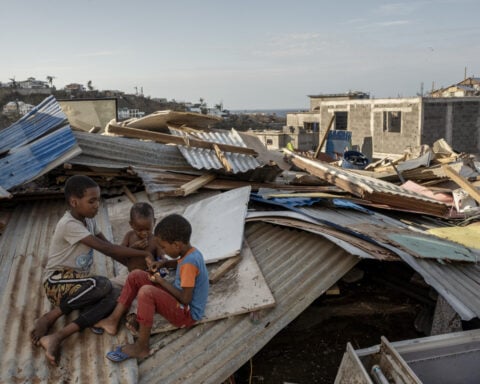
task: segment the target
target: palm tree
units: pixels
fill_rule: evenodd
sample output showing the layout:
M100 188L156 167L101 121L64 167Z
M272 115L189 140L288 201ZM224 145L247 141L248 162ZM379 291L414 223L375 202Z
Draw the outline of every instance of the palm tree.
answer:
M90 79L87 84L87 86L90 92L91 91L95 88L92 86L92 82Z
M57 78L54 76L52 76L48 75L47 77L46 75L46 80L47 80L50 86L50 88L53 88L53 79Z
M199 100L200 104L200 109L202 114L207 114L208 111L207 104L203 98L201 96Z
M11 83L12 88L17 88L17 84L15 80L15 75L14 77L9 79L10 80L12 84Z

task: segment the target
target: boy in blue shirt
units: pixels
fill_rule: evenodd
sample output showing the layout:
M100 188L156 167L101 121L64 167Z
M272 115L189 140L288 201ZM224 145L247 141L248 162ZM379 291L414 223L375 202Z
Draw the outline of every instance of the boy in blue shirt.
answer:
M171 323L178 327L190 327L203 317L207 301L209 286L207 269L202 254L195 248L190 245L191 225L185 218L177 214L167 216L159 222L154 231L155 238L158 244L173 260L158 261L152 264L151 269L153 273L137 270L130 273L114 310L110 316L98 322L95 326L103 329L108 333L114 336L117 332L119 323L122 317L128 310L133 300L137 297L138 304L137 319L139 326L138 337L135 343L117 347L114 351L107 353L107 358L115 362L120 362L130 358L143 358L149 355L149 340L155 312L159 313ZM161 277L158 269L164 267L177 268L174 283L170 283Z

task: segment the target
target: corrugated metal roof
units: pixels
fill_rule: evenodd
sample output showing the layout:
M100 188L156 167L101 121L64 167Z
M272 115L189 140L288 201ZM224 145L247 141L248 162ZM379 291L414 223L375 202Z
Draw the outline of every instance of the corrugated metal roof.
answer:
M322 208L303 207L299 209L309 216L331 221L368 236L378 244L398 255L404 261L424 278L426 282L442 295L462 318L464 320L469 320L475 317L480 317L480 266L478 262L472 263L446 262L430 259L420 258L416 254L421 252L422 246L408 248L404 248L399 244L392 245L392 242L388 241L389 234L395 234L397 229L409 230L412 235L424 233L393 218L377 213L370 215L363 215L355 211L345 211ZM443 248L446 253L449 249L444 245L450 245L454 247L460 252L469 251L474 258L479 256L477 251L452 242L444 242L444 239L433 236L428 238L432 242L432 257L441 257L437 250ZM438 239L435 244L434 239Z
M0 381L6 383L30 382L43 383L61 382L90 383L218 383L230 376L282 329L357 263L358 259L321 237L301 231L260 223L246 224L246 237L277 303L274 308L262 310L259 322L251 322L248 314L202 324L187 330L178 330L153 336L150 341L155 354L140 362L137 380L137 366L134 360L119 364L110 363L103 356L114 345L126 343L127 332L122 332L116 337L105 336L99 337L88 331L73 335L63 343L60 368L49 368L42 349L32 348L29 332L35 319L50 307L41 291L43 268L47 257L49 242L55 226L64 210L63 202L42 201L18 206L0 240L0 288L2 295L0 318L7 325L0 337ZM113 267L109 259L96 255L97 274L111 273ZM97 216L98 223L107 237L112 237L106 210L102 209Z
M440 215L444 215L448 212L448 208L445 204L417 193L388 182L359 174L331 165L325 162L315 161L295 154L287 150L283 150L292 157L294 164L327 181L351 193L364 199L402 209Z
M258 322L252 322L248 314L199 325L188 330L181 330L169 333L156 335L151 338L151 345L156 351L154 355L140 362L140 384L169 383L219 383L226 379L246 362L274 337L277 333L293 320L318 297L352 268L358 260L330 242L316 235L263 223L246 224L246 237L277 303L274 308L260 311Z
M148 141L80 132L74 132L83 154L69 161L73 164L111 168L125 168L131 165L143 165L162 168L163 169L192 169L176 146L162 144Z
M3 234L0 238L0 281L1 303L0 320L4 326L0 335L0 383L76 383L80 384L105 383L135 383L137 379L137 364L133 361L118 365L108 363L103 357L111 348L113 343L126 343L126 334L121 334L114 338L97 336L88 330L71 336L62 345L60 368L49 368L43 349L31 346L30 331L33 327L34 320L51 308L42 289L43 271L47 259L49 243L57 222L65 210L64 201L40 201L35 203L24 203L15 209ZM98 274L105 274L112 269L112 260L96 254L95 259ZM109 237L108 218L105 210L101 209L97 217L101 228L105 235ZM65 321L60 318L55 327L65 326ZM75 317L69 316L70 322Z
M470 320L476 317L480 317L480 265L477 263L463 263L441 264L433 260L428 260L415 258L407 253L397 249L396 252L400 257L423 277L427 283L433 287L452 307L459 315L464 320Z
M49 96L31 110L16 122L10 126L0 131L0 154L18 146L27 144L47 133L64 125L68 122L66 117L57 101L53 96Z
M224 166L217 156L214 150L210 149L189 147L183 146L178 146L182 154L192 167L196 169L219 170L224 170ZM225 152L223 154L231 166L233 174L242 173L253 170L261 166L259 162L254 156L237 153ZM205 141L233 145L239 147L247 147L238 133L232 129L231 131L219 132L196 132L195 136ZM170 128L170 132L174 135L183 137L188 135L184 131L173 128Z
M0 159L0 185L7 190L36 178L80 153L81 149L77 145L75 138L69 126L67 125L29 144L14 149L10 151L9 155Z
M374 259L389 261L397 261L401 260L398 256L389 250L370 242L360 238L338 230L326 225L320 224L314 219L298 212L290 211L254 211L247 214L247 221L262 221L274 224L296 228L313 233L317 234L323 237L342 248L349 253L361 258Z

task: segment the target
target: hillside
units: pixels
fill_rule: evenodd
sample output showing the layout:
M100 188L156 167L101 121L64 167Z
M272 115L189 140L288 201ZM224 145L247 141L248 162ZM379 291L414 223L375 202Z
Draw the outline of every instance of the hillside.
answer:
M126 94L118 94L114 95L111 91L102 91L94 90L90 91L78 92L73 96L64 90L52 90L52 94L59 100L66 99L76 99L117 98L117 108L139 109L137 110L150 114L156 111L165 110L186 111L185 104L173 101L154 99L140 95ZM219 129L229 129L233 128L239 131L256 130L281 130L286 121L285 117L276 116L275 114L267 114L258 113L254 114L231 114L213 127ZM0 108L9 102L17 100L32 105L37 105L49 95L44 88L41 93L31 89L22 89L0 88ZM0 129L6 128L17 120L22 116L14 114L7 116L2 114L0 109Z
M172 101L160 101L139 95L127 95L116 95L118 108L122 108L126 107L130 109L137 109L149 114L159 110L168 110L166 109L181 111L185 111L185 104ZM19 90L8 88L0 88L0 108L9 102L14 101L22 101L27 104L36 105L46 98L48 94L41 92L36 93L33 89L28 94L24 94ZM88 91L76 93L74 97L63 90L53 90L52 93L58 100L67 99L85 99L113 97L108 91ZM20 118L18 114L7 116L2 114L0 109L0 129L7 127Z

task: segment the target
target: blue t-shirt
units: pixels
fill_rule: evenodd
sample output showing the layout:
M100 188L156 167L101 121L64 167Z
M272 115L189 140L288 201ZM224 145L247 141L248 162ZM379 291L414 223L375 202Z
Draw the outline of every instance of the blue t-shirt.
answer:
M208 272L201 252L195 248L178 261L175 278L174 285L177 289L182 290L182 287L193 287L193 292L192 299L189 305L192 318L196 321L200 320L204 314L208 296L209 288L209 283ZM183 279L181 282L181 275Z

